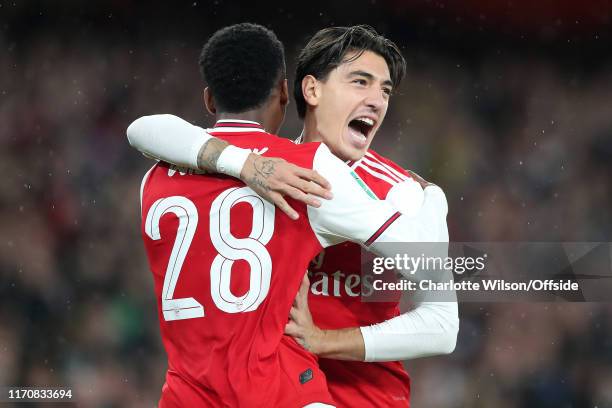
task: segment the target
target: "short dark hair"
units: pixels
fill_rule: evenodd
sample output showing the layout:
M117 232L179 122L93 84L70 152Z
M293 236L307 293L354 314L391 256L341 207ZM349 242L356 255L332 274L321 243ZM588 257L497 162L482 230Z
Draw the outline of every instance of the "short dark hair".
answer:
M263 105L270 95L275 85L280 78L285 76L285 59L283 45L272 31L260 25L248 23L242 23L223 28L214 33L204 46L199 57L199 63L202 76L214 97L217 106L220 111L232 113L239 113L258 108Z
M377 33L374 28L366 25L360 25L349 27L333 27L322 29L315 34L300 53L298 58L294 83L294 96L296 103L299 117L304 118L306 111L306 103L302 91L302 81L305 76L311 75L320 80L324 80L331 71L343 63L348 61L345 56L350 52L356 51L358 53L350 59L357 59L366 51L374 52L384 58L389 68L392 83L394 88L398 87L406 72L406 62L399 49L392 41Z

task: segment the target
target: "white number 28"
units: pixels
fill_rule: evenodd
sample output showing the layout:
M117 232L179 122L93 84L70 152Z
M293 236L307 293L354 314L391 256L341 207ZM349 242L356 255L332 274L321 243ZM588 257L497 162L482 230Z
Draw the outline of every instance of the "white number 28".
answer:
M213 201L210 211L210 235L211 241L217 252L210 269L210 284L212 300L219 309L228 313L248 312L255 310L264 300L269 290L272 266L271 256L265 246L272 238L274 227L275 207L257 195L248 187L226 189ZM204 307L192 297L178 299L173 297L174 291L186 256L196 231L198 220L198 213L195 204L184 196L173 196L157 200L151 207L146 217L145 232L153 240L160 240L159 222L164 214L173 213L179 220L178 229L166 270L162 292L162 311L166 321L204 317ZM242 202L249 204L253 209L252 230L247 238L236 238L230 232L230 213L232 206ZM246 293L240 296L234 295L230 289L232 265L236 260L244 260L249 264L250 270L249 288Z

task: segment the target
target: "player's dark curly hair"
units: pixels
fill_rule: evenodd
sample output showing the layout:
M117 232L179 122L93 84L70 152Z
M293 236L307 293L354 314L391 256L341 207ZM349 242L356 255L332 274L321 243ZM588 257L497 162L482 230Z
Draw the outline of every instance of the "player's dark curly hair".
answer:
M358 51L350 60L358 59L364 51L371 51L383 57L387 63L394 89L398 87L406 72L406 62L399 49L393 42L379 34L372 27L365 25L359 25L350 27L333 27L322 29L314 35L299 55L297 62L296 73L294 81L294 95L299 117L304 118L306 110L306 103L302 91L302 81L305 76L311 75L320 80L324 80L331 71L343 63L350 62L345 57L349 52Z
M285 59L283 45L272 31L260 25L248 23L242 23L223 28L214 33L204 46L199 57L199 62L201 73L213 96L218 109L223 112L234 113L239 113L258 108L268 99L274 86L280 78L285 76Z

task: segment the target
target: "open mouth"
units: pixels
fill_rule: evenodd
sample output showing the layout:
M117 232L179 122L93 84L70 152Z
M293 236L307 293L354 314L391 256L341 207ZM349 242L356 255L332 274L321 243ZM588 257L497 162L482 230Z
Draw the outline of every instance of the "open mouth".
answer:
M359 142L364 143L366 142L367 138L374 126L376 122L372 119L367 117L359 117L350 121L348 125L351 133Z

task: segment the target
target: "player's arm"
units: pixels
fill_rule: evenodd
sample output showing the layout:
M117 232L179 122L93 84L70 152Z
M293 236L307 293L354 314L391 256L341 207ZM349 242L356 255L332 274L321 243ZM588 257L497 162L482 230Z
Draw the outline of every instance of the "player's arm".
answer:
M360 331L365 343L365 361L396 361L451 353L455 348L459 327L458 307L454 290L443 291L444 301L427 300L428 293L419 293L427 298L417 303L415 308L396 317L371 326L360 327ZM436 242L449 243L449 238L447 223L440 225ZM407 170L411 177L424 188L433 185L412 171ZM409 203L401 201L395 201L394 206L403 212L405 208L412 207ZM432 278L441 278L446 281L452 280L452 273L438 273ZM445 257L448 251L446 245L438 248L438 256ZM403 195L395 194L396 198Z
M303 344L310 342L312 352L322 357L345 360L374 361L397 361L452 353L455 348L459 327L458 308L455 291L451 290L436 292L419 291L411 292L411 298L422 297L415 303L415 308L398 316L373 325L335 330L322 330L313 325L308 308L307 293L300 293L292 311L292 318L302 322ZM428 244L425 250L428 254L444 258L447 254L448 231L445 223L438 231L437 240L440 244ZM452 273L448 271L424 271L408 278L417 283L424 278L434 282L448 282L452 280Z
M375 361L398 360L452 352L454 348L458 328L457 305L454 301L440 302L422 302L417 309L377 325L360 328L356 327L337 330L320 330L313 324L307 306L307 294L303 286L290 315L291 320L287 327L287 333L295 337L304 347L323 357L348 360ZM317 167L323 176L327 176L335 189L337 184L341 186L334 200L325 203L319 210L309 210L315 221L314 229L323 245L332 245L347 237L379 255L392 257L396 254L381 242L448 242L448 235L442 233L446 228L447 203L443 193L437 186L425 186L423 206L411 216L403 215L390 202L363 199L365 196L349 171L349 177L345 177L346 172L341 165L326 158ZM410 277L416 281L423 279L440 280L453 278L445 273L426 276L420 273ZM328 220L329 212L334 219L344 220L344 226ZM349 210L348 214L342 214L342 206Z
M302 168L279 158L270 158L254 154L249 150L230 145L225 141L210 135L203 129L193 125L174 115L162 114L140 117L127 128L127 135L130 145L142 152L145 156L167 162L179 166L212 173L220 173L239 178L261 196L276 205L292 219L297 219L298 215L282 196L286 195L312 206L320 206L320 201L308 194L312 194L324 198L331 197L328 182L315 171Z
M319 208L308 207L308 213L310 225L322 246L326 247L347 241L356 242L368 250L382 256L393 256L389 248L381 243L388 242L438 242L440 228L446 224L447 205L445 196L441 189L434 185L426 187L422 193L422 205L410 214L402 214L389 200L379 200L373 197L358 175L331 153L325 145L320 145L314 159L313 168L329 181L334 191L334 198L323 202Z
M457 303L449 299L443 302L437 301L421 302L415 309L383 322L370 326L323 330L314 325L308 306L309 283L306 276L290 312L290 320L286 327L285 333L294 337L304 348L321 357L333 359L371 362L376 361L397 361L451 353L455 347L459 324Z

